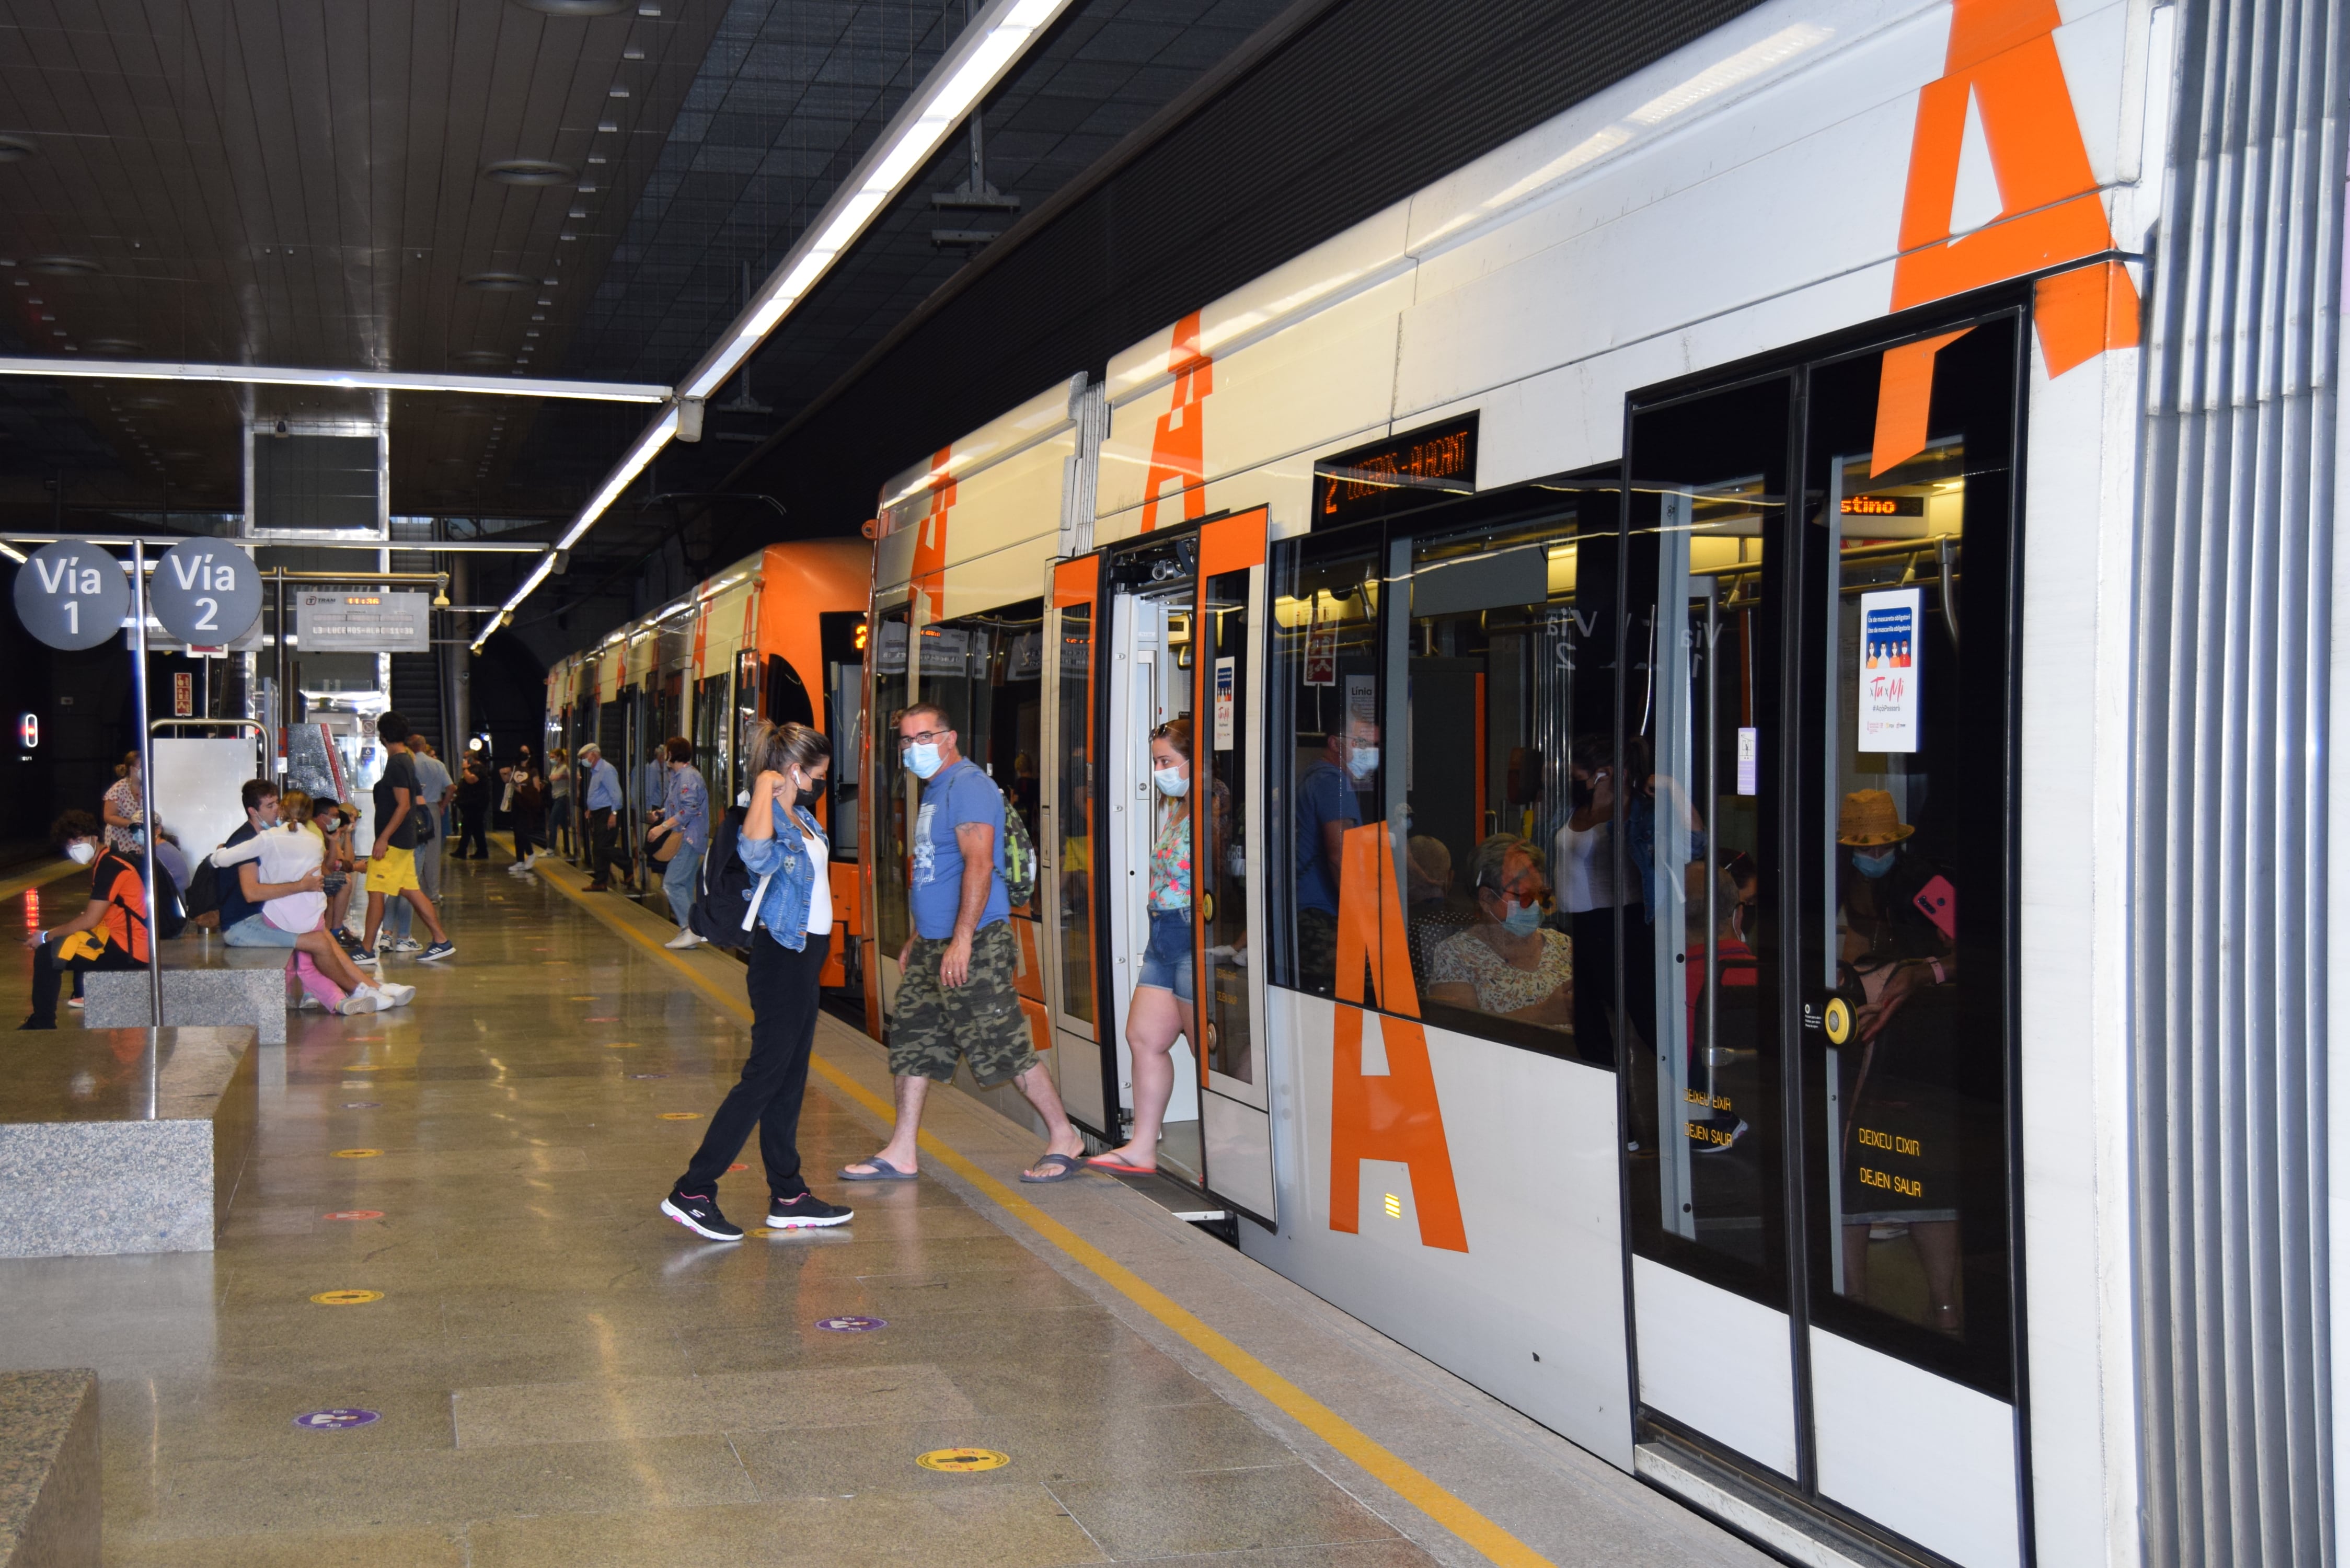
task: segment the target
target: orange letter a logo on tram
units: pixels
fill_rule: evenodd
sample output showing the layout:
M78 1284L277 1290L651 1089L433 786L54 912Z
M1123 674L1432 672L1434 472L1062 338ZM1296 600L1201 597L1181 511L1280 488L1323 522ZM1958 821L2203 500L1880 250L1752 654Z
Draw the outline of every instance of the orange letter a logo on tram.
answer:
M1144 507L1139 530L1148 532L1155 529L1162 488L1170 479L1179 484L1181 517L1185 522L1204 515L1204 400L1212 390L1212 358L1200 352L1201 312L1193 311L1178 323L1172 335L1168 369L1176 376L1170 410L1156 421L1144 488Z
M1954 0L1944 75L1920 89L1889 306L1895 312L2111 251L2116 247L2053 34L2062 20L2055 0ZM2111 261L2042 278L2035 289L2033 321L2052 380L2106 349L2138 343L2138 296L2126 268ZM1903 410L1888 421L1882 411L1871 472L1883 472L1923 448L1933 353L1948 337L1889 350L1885 357L1883 409ZM1953 239L1970 128L1978 131L1998 198L1997 215Z
M950 512L957 498L957 487L950 468L952 448L941 448L933 457L930 508L920 520L910 576L915 598L928 601L920 617L925 625L941 618L943 598L943 581Z
M1358 1232L1361 1160L1377 1159L1403 1163L1409 1171L1423 1245L1464 1252L1469 1251L1409 962L1406 930L1387 829L1375 822L1347 831L1343 839L1336 947L1339 1003L1336 1010L1331 1117L1330 1226L1336 1231ZM1378 1022L1389 1068L1385 1076L1365 1075L1362 1067L1366 976L1383 1014Z

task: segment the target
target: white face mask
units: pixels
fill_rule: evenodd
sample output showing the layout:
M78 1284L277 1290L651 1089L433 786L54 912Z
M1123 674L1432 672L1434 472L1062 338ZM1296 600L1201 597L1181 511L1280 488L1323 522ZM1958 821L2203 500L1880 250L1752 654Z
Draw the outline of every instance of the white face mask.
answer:
M1376 744L1366 744L1357 742L1350 748L1348 765L1350 774L1358 782L1367 780L1378 769L1379 751Z
M1181 798L1188 794L1189 779L1180 767L1168 767L1154 770L1152 779L1159 792L1170 797Z
M747 808L751 802L751 793L747 788L738 792L735 804L739 806Z
M88 866L93 862L97 855L96 844L87 841L77 841L68 846L66 851L68 857L78 865Z

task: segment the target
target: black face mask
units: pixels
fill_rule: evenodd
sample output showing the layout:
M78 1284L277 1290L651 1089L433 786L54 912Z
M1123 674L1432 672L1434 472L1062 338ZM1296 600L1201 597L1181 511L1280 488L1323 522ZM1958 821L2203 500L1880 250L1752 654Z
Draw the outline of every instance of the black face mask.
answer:
M1579 781L1570 781L1570 799L1573 805L1579 810L1589 805L1593 799L1595 792L1589 784Z
M802 785L798 793L799 801L811 804L820 800L825 793L828 780L822 777L811 778Z

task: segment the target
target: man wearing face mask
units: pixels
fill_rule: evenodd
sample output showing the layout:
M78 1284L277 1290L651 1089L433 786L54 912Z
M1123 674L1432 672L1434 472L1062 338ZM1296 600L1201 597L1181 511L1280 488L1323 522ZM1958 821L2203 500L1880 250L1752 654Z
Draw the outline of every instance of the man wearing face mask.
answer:
M52 837L73 861L91 867L90 896L83 912L68 925L32 933L24 943L34 951L30 1014L20 1030L55 1030L59 994L68 972L141 968L148 961L149 930L144 884L140 868L120 851L103 846L101 825L86 811L67 811L52 826Z
M279 820L279 790L272 780L258 778L244 781L240 797L246 820L222 845L223 849L236 846L274 827ZM215 864L208 857L195 874L212 874L216 879L215 898L218 915L218 929L224 931L244 919L261 913L261 904L245 897L237 866Z
M1363 795L1372 788L1379 761L1379 726L1357 716L1326 735L1325 754L1298 776L1295 841L1298 960L1302 979L1308 988L1326 996L1335 990L1339 879L1345 833L1366 820Z
M1565 1032L1574 1026L1574 981L1570 939L1542 923L1551 897L1539 850L1519 836L1497 835L1483 840L1473 853L1468 875L1481 918L1478 924L1438 944L1430 964L1429 1002Z
M1019 954L1001 861L1006 803L992 779L961 755L949 715L934 704L918 703L900 713L896 725L902 764L922 785L910 835L910 909L914 931L899 956L902 975L889 1027L889 1057L897 1094L892 1137L875 1156L842 1168L842 1179L857 1182L911 1180L917 1174L920 1123L930 1084L951 1082L958 1059L966 1057L981 1088L1012 1081L1045 1123L1049 1147L1022 1179L1037 1183L1067 1179L1081 1169L1082 1139L1066 1116L1049 1070L1037 1056L1014 981Z

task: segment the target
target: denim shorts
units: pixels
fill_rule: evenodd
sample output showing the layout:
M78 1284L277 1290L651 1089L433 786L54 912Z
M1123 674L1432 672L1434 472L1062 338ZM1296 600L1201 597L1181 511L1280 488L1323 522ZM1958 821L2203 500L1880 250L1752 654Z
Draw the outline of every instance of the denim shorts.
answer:
M1153 909L1149 910L1149 939L1136 983L1170 990L1183 1002L1191 1002L1194 996L1194 976L1192 958L1192 918L1191 909Z
M264 914L257 912L244 918L224 931L223 936L227 945L238 947L293 949L298 944L299 933L286 930L269 922Z

